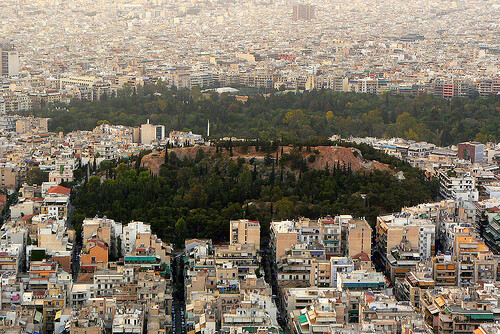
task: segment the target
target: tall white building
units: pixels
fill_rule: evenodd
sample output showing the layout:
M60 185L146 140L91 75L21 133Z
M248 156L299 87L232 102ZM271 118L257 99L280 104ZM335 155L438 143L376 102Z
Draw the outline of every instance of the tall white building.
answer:
M139 233L151 233L151 226L142 222L134 221L123 227L123 232L121 241L122 243L122 250L124 254L128 254L132 251Z
M453 170L443 169L439 170L438 174L440 182L440 194L446 199L452 199L473 202L478 201L479 193L476 187L475 178L467 171L456 168Z
M162 125L156 125L150 124L149 119L148 120L146 124L142 124L140 130L140 138L141 144L145 145L149 145L153 142L156 141L160 141L164 139L165 139L165 127Z
M11 47L5 46L0 46L1 50L1 76L16 76L19 74L20 68L19 53Z

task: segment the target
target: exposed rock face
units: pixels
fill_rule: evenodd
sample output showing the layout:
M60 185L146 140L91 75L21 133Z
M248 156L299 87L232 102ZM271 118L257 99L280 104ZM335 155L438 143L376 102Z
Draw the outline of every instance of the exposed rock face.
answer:
M318 169L323 169L327 166L332 167L338 164L343 165L350 166L353 171L365 171L378 170L387 171L394 173L387 165L377 161L368 161L363 159L361 152L357 149L338 146L319 146L312 147L310 152L304 149L301 151L301 155L308 161L309 168ZM182 160L186 156L191 159L195 158L199 149L203 150L205 155L215 154L217 149L213 146L195 146L197 147L174 148L168 150L169 152L175 152L178 158ZM154 174L158 174L159 170L165 159L165 151L160 152L153 152L143 157L141 164L148 169ZM257 160L265 159L266 153L260 151L256 151L254 147L249 147L247 152L244 153L242 147L233 147L233 155L231 158L235 159L242 157L247 160L254 158ZM221 149L221 155L224 157L230 157L229 153L227 149ZM283 147L283 153L286 154L292 152L292 147ZM314 159L307 159L314 154ZM275 153L270 156L276 157ZM281 148L279 153L281 154Z

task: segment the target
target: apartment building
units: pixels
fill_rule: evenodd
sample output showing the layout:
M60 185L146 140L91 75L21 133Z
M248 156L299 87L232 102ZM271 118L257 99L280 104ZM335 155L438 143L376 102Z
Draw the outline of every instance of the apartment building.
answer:
M292 221L286 221L276 222L272 221L271 224L271 246L274 254L275 262L279 262L285 256L286 250L291 248L292 245L298 243L298 233L295 229L295 223Z
M260 224L258 221L254 221L242 219L238 220L234 220L230 221L230 244L250 244L254 246L258 250L260 250Z
M348 224L347 237L347 255L352 258L361 253L367 254L371 258L372 229L366 220L350 220Z
M436 227L429 219L422 219L406 212L382 216L377 217L376 235L378 240L377 249L381 254L387 272L392 280L396 277L403 277L409 271L415 269L417 263L423 260L430 259L435 253L435 243Z
M301 20L310 21L315 19L315 7L314 5L306 4L298 4L293 6L292 17L292 21L297 21Z
M337 272L337 290L342 291L348 290L353 291L361 291L369 289L376 291L381 291L386 288L388 283L386 277L382 273L374 271L370 269L371 270L357 270L350 272Z
M471 174L471 173L462 169L454 168L456 169L438 169L438 177L440 181L440 193L443 198L474 202L478 201L479 193L476 187L476 180Z
M67 219L68 215L68 209L70 200L70 196L68 190L70 189L60 186L52 188L48 191L45 197L41 207L41 215L49 215L54 217L58 219Z
M353 260L349 257L331 257L328 259L323 260L319 259L314 259L312 262L310 272L310 282L309 282L311 286L326 287L337 287L337 273L350 272L354 271L355 267Z
M82 271L87 272L92 272L98 269L103 269L107 267L108 262L109 248L107 244L101 239L94 238L87 241L85 246L81 253L80 262L80 267Z
M476 88L478 92L481 97L485 97L489 95L496 95L500 94L500 77L496 77L483 79L479 80L476 84Z
M484 159L484 144L476 142L464 142L458 144L458 158L470 161L472 163L482 162Z
M81 76L79 77L75 76L73 77L61 78L59 81L59 88L61 89L65 89L67 85L68 86L76 86L81 88L85 87L86 88L92 88L95 83L96 83L98 79L94 77L89 77Z
M122 244L122 250L124 254L128 254L132 252L136 243L137 237L141 234L152 233L150 225L143 222L133 221L123 227L123 231L121 240Z
M154 125L149 123L149 118L146 124L142 124L140 128L140 143L144 145L150 145L154 142L163 140L165 137L165 126L161 125Z
M201 144L204 142L202 136L200 135L194 134L190 131L188 132L180 131L176 131L174 130L170 132L168 139L170 143L177 146L181 146L181 147L189 145L189 146L193 146L197 144Z
M93 277L92 296L97 297L113 297L115 289L117 289L124 285L126 280L124 274L116 271L108 270L102 270L94 273Z
M345 324L344 309L344 305L337 300L320 297L310 305L303 309L299 310L295 310L291 313L290 318L292 325L292 329L293 333L305 333L310 334L319 332L326 333L334 333L342 329Z
M418 321L419 316L414 312L414 308L406 302L399 302L388 296L378 293L364 292L364 298L360 301L359 312L359 316L361 328L365 331L379 333L401 333L403 329L404 318L409 318L414 321ZM423 326L425 324L421 321Z
M400 279L396 280L394 289L396 298L400 301L408 301L411 306L418 312L421 310L420 301L424 291L428 289L433 289L436 285L434 280L432 277L432 268L425 267L421 270L408 272L405 277Z
M491 307L491 302L484 299L485 296L496 297L497 292L490 287L477 293L471 293L465 289L451 287L443 290L426 290L421 299L422 310L426 323L437 333L444 334L473 333L482 324L494 323L495 317Z
M327 258L335 256L340 256L344 254L342 236L342 227L338 220L330 217L322 218L318 220L320 228L320 241L321 239L325 250Z
M48 123L49 119L47 118L24 117L23 118L17 119L16 122L16 133L20 134L37 131L38 132L47 132L48 130Z
M0 52L1 58L0 56L1 63L0 72L1 76L6 76L10 77L19 75L20 67L19 52L17 51L10 45L2 44L4 45L0 45Z
M435 282L436 286L457 286L458 265L460 265L454 260L450 254L445 255L440 255L433 258L433 278Z
M2 163L0 166L0 173L1 181L0 186L5 189L11 192L17 189L19 182L20 176L20 172L19 167L13 164L7 163Z
M260 227L254 226L253 221L239 220L231 222L230 244L213 248L210 240L201 240L195 239L186 241L186 277L185 281L187 321L186 326L189 331L197 331L208 334L218 330L224 333L233 333L245 331L275 333L279 333L279 326L277 322L277 310L271 297L272 290L262 277L256 277L259 273L259 259L257 245L259 245L257 238ZM239 237L244 239L245 229L254 229L255 233L252 244L247 236L247 243L238 243Z
M55 90L47 90L49 91L37 92L33 91L29 93L29 97L31 101L31 104L34 109L39 109L43 107L41 106L47 106L56 102L61 102L62 96L62 95L59 91Z
M326 259L324 248L320 245L301 243L292 245L291 248L286 250L284 258L277 264L277 277L279 284L308 285L310 280L311 269L313 261L317 259L322 260Z
M336 218L327 217L316 220L312 220L307 218L301 218L297 221L293 221L271 222L271 241L275 258L277 262L285 255L285 251L291 247L296 243L301 243L310 245L314 244L319 245L325 250L325 254L327 258L334 256L341 256L344 252L342 248L342 223Z
M63 182L72 182L73 180L73 169L69 166L61 166L58 170L54 170L49 172L49 182L53 182L57 184L59 184Z

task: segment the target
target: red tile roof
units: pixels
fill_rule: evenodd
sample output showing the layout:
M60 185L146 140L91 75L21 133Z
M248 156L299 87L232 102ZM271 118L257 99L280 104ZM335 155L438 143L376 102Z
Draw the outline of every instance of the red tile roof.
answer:
M49 189L47 192L47 194L66 194L64 195L70 194L71 190L70 188L67 188L59 185Z
M370 261L370 257L366 253L362 252L358 254L357 253L354 257L353 255L353 259L355 259L361 261Z

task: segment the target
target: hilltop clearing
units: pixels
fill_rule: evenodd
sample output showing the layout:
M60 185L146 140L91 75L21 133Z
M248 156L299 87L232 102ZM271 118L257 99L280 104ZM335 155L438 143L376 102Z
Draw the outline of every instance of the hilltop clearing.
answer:
M307 149L299 149L288 146L284 146L278 152L268 153L256 150L256 146L242 147L236 147L232 148L232 156L229 149L222 149L218 152L216 146L195 146L197 147L174 148L168 149L169 154L174 153L180 161L186 158L194 161L200 154L200 149L204 156L210 156L222 158L230 158L236 160L243 157L248 164L253 159L257 162L263 162L268 158L275 159L278 154L278 160L282 159L286 161L283 165L287 170L294 170L293 161L302 158L310 169L321 169L330 168L337 165L344 166L350 166L351 170L356 172L361 171L372 171L376 170L394 173L394 170L385 164L375 160L370 160L364 159L360 150L352 147L332 146L318 146ZM165 151L160 152L153 152L143 157L141 165L149 170L156 175L159 173L160 167L165 161Z

